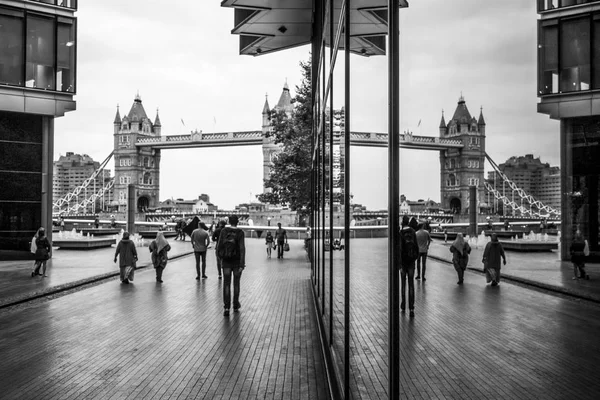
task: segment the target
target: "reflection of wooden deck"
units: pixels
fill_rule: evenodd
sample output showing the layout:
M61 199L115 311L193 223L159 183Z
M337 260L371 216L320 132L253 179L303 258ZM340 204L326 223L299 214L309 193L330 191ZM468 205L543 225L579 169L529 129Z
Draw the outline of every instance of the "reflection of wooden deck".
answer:
M505 250L525 252L539 252L557 250L558 248L558 243L556 242L530 241L500 241L502 245Z
M141 237L145 239L155 239L158 231L154 230L151 230L147 231L142 231L138 232ZM175 231L162 231L164 235L165 238L174 237L178 236L176 231Z
M116 240L113 238L83 238L79 239L55 239L52 243L53 247L58 247L62 249L85 250L96 249L98 248L109 247L114 244L116 244Z

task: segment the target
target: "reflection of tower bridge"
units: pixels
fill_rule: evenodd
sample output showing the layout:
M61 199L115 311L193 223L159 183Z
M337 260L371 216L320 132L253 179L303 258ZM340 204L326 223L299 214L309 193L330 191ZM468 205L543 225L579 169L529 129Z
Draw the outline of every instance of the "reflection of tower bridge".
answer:
M108 202L113 211L126 211L128 187L131 183L135 187L136 204L139 211L159 207L159 183L161 150L168 149L261 145L263 150L263 178L268 177L272 159L282 148L264 135L270 128L270 112L278 110L292 112L291 97L286 83L277 105L271 109L266 99L262 114L262 129L251 131L206 133L197 131L184 135L162 136L158 110L154 123L146 115L141 98L137 95L128 114L121 118L118 108L114 122L114 150L103 162L98 170L82 185L54 204L54 213L79 213L87 209L103 196L114 189L114 199ZM495 212L501 207L523 216L537 217L544 216L560 217L560 212L537 201L515 185L500 169L485 151L485 122L481 111L478 119L473 118L467 108L465 100L461 95L452 119L446 124L443 112L439 128L439 137L419 136L406 132L400 135L400 148L439 151L441 175L440 192L442 209L450 210L455 214L466 214L469 206L469 186L477 187L478 212L485 214ZM372 132L350 132L351 145L367 147L388 147L388 134ZM79 200L81 193L92 192L90 185L112 157L115 156L115 177L103 187L83 200ZM487 159L498 178L490 182L484 179L484 164ZM333 130L339 132L343 123L340 110L335 110L331 119L334 125ZM333 165L334 181L339 181L340 165ZM340 136L334 133L334 139L339 147Z

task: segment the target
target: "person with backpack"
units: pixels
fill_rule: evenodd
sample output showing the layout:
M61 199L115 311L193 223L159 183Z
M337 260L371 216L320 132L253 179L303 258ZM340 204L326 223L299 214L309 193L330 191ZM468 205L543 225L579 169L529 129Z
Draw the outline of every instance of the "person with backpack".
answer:
M417 237L414 229L409 226L409 218L405 215L402 220L402 226L400 232L400 244L401 266L400 270L401 276L401 311L405 313L406 307L406 303L405 299L406 295L406 284L408 280L409 313L410 317L414 317L414 301L415 297L414 288L414 281L415 263L419 255L419 248L417 244Z
M217 225L212 235L212 240L215 244L215 253L217 264L218 275L218 279L222 279L222 261L218 254L216 245L218 242L219 237L222 230L225 226L226 224L224 220L220 220Z
M275 232L275 236L277 243L277 258L283 258L284 250L284 243L287 243L287 235L286 230L282 228L282 224L278 222L278 228Z
M453 260L452 260L454 267L457 272L458 276L458 280L457 284L463 284L464 278L464 272L467 266L471 250L470 246L464 239L462 233L457 233L457 236L450 248L450 250L453 254Z
M234 312L238 312L241 306L239 301L240 289L240 281L242 273L245 267L245 254L244 231L238 228L238 217L232 214L229 218L230 227L224 227L221 231L217 242L216 249L218 255L222 261L222 269L224 277L223 284L223 288L224 316L229 316L231 305L231 279L233 274L233 304Z

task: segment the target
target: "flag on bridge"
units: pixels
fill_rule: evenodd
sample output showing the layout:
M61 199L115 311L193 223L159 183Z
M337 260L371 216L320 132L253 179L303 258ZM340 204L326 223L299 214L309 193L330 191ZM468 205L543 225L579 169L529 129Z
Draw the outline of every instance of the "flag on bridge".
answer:
M421 124L421 119L420 119L417 126L418 128Z
M185 124L183 119L181 118L182 125L185 127Z

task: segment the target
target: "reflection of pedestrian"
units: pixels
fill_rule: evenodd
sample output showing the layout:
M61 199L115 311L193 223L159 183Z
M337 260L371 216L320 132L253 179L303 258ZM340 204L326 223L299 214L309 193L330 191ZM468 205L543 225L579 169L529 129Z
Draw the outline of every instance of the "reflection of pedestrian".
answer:
M457 284L463 284L464 278L464 272L468 263L470 253L471 249L468 243L464 241L462 233L457 233L457 236L450 248L450 250L453 254L453 260L452 260L454 267L457 272L458 276L458 280Z
M268 258L272 258L271 257L272 248L274 247L274 239L270 231L267 231L266 238L265 236L266 249Z
M240 309L241 305L239 301L241 276L245 266L245 253L244 232L237 228L238 220L237 215L231 215L229 218L230 227L224 227L221 231L217 244L217 252L222 259L222 268L224 277L223 282L223 288L224 316L229 316L231 304L231 279L233 274L233 303L234 313Z
M60 229L60 231L64 231L65 225L64 217L62 216L61 215L59 223Z
M405 299L406 295L406 285L408 282L408 298L410 317L414 317L414 302L415 298L414 283L415 261L418 256L418 250L415 250L415 254L414 258L411 258L408 250L409 242L411 246L418 246L415 231L409 225L409 218L405 215L402 220L402 226L400 232L401 241L402 245L401 250L401 265L400 269L401 277L401 311L405 312L406 303Z
M431 238L423 223L421 224L418 231L416 233L416 238L419 249L419 256L416 263L416 269L417 275L415 279L419 280L422 276L423 281L426 281L425 272L426 274L426 263L428 251L429 246L431 242Z
M578 270L579 272L579 278L584 279L589 279L589 275L585 272L586 249L587 243L584 239L582 234L578 229L570 246L571 260L573 264L573 270L574 274L573 279L578 279Z
M34 237L36 246L35 256L35 260L34 269L31 274L32 277L38 275L46 277L46 267L47 261L51 255L52 247L50 242L45 234L45 228L40 227ZM41 267L42 269L42 274L39 273Z
M204 228L206 225L202 223L198 223L198 228L193 231L191 235L191 242L193 247L196 264L196 271L197 273L196 280L207 278L206 271L206 255L207 249L210 243L209 235ZM202 265L202 274L200 274L200 261Z
M165 268L167 264L168 258L167 252L171 249L169 244L165 238L163 232L159 231L157 234L156 239L151 242L149 246L149 250L151 253L151 257L153 265L156 271L156 281L162 284L162 275Z
M217 225L216 229L214 231L212 236L212 240L215 244L215 253L217 264L218 275L218 279L222 279L222 261L218 254L217 249L217 245L219 237L220 234L222 230L226 225L225 221L224 220L220 220Z
M500 271L501 267L500 260L502 259L504 265L506 265L506 259L502 244L498 240L497 234L493 233L491 236L491 242L487 243L483 255L482 261L484 265L484 270L486 274L486 279L487 283L491 283L492 287L498 285L500 281Z
M130 240L130 236L129 232L124 232L123 237L118 244L115 252L114 261L116 264L117 260L117 256L119 256L120 276L121 282L125 284L129 284L129 281L134 281L134 272L136 267L136 263L138 259L136 248L134 243Z
M96 214L94 221L94 225L97 230L99 228L100 220L99 222L99 218Z
M112 228L116 228L116 220L114 215L111 215L110 218L110 227Z
M279 258L283 258L284 250L284 243L287 243L287 234L285 229L283 229L281 223L277 223L278 228L275 232L275 236L277 243L277 257Z

